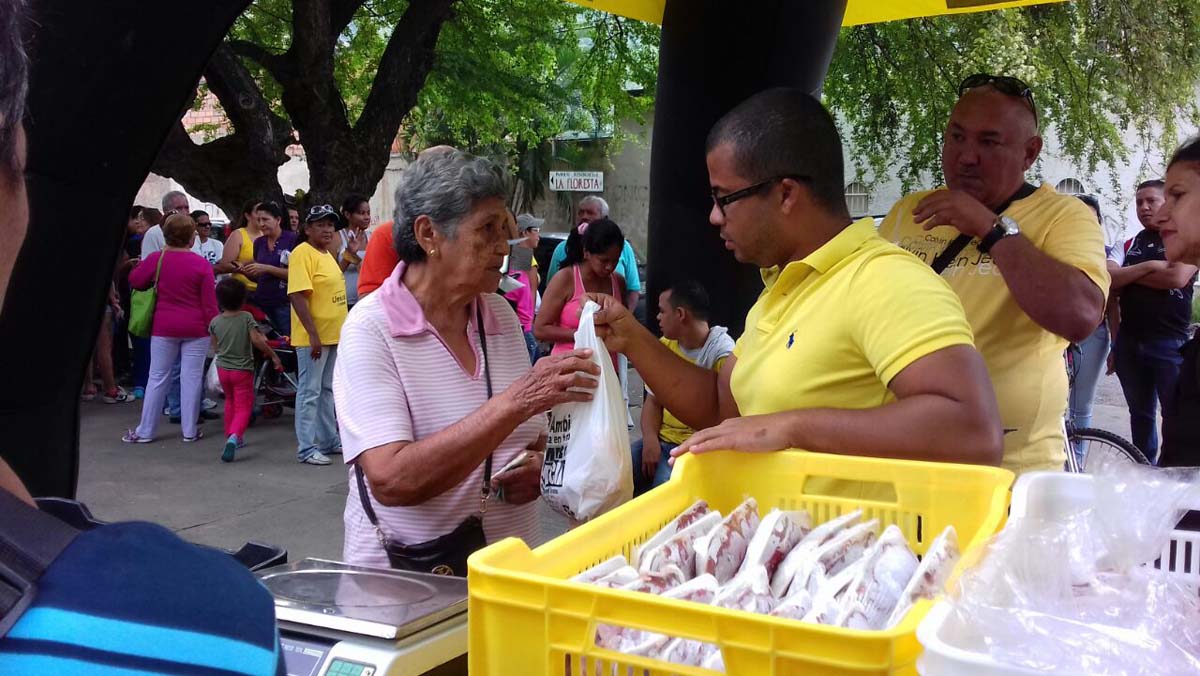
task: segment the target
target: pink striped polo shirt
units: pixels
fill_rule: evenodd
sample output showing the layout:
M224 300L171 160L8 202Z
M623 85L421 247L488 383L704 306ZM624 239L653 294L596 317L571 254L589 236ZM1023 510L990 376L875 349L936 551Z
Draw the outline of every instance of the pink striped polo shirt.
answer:
M349 493L344 513L344 560L350 564L388 567L388 560L361 506L352 463L361 452L395 441L417 441L430 437L476 411L487 399L473 305L467 332L477 356L476 374L467 374L425 317L417 300L401 281L407 265L400 263L381 287L354 306L343 327L335 369L333 387L345 462L349 465ZM408 544L424 542L448 533L478 510L483 464L453 489L416 507L386 507L371 499L383 531L393 539ZM489 360L494 393L498 395L531 369L521 327L515 314L503 297L481 293ZM483 521L489 543L512 535L536 546L538 530L536 502L518 506L490 501ZM493 469L498 470L522 450L534 444L547 427L546 416L537 415L518 426L494 452Z

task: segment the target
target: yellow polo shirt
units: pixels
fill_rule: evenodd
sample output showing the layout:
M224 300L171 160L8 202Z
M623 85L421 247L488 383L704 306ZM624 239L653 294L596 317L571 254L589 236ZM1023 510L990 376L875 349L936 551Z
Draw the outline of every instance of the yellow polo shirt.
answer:
M766 287L747 316L746 329L733 350L737 360L731 375L731 390L741 415L759 415L806 408L870 409L879 407L896 399L887 386L894 377L913 362L936 351L955 345L972 345L972 334L957 297L931 269L913 256L877 236L872 218L857 220L807 258L762 273Z
M693 435L695 431L677 418L668 409L662 408L662 422L658 436L662 439L677 445L681 444ZM664 337L659 340L674 353L689 362L696 363L687 356L677 340L671 340ZM711 368L714 372L719 373L729 356L725 355L716 359Z
M332 255L324 251L319 251L306 242L295 247L290 256L288 268L288 294L309 290L308 305L322 345L326 346L339 344L341 328L347 316L346 283L339 265ZM291 344L298 347L311 347L310 337L293 308L291 312L292 336Z
M941 274L961 300L995 389L1005 432L1003 467L1017 473L1038 470L1061 470L1065 461L1064 415L1069 389L1062 355L1069 341L1037 325L1016 303L991 255L980 253L974 240ZM1092 211L1074 196L1060 194L1044 184L1028 197L1017 201L1004 213L1018 223L1022 234L1046 254L1081 271L1107 295L1109 280L1105 262L1104 236ZM912 219L912 211L928 191L901 198L882 222L878 234L918 256L927 266L960 232L951 226L942 226L926 232Z

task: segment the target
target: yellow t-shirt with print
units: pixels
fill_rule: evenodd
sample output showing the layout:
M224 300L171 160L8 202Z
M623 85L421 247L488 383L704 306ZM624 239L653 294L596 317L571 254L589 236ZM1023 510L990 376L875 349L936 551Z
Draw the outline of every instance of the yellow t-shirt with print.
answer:
M309 291L308 306L321 343L326 346L339 344L341 327L347 316L346 286L342 271L333 256L327 252L317 250L305 241L291 252L288 267L288 294ZM311 347L310 337L293 308L291 313L292 335L292 345L299 347Z
M734 351L737 361L731 375L731 392L742 416L811 408L867 409L880 407L896 399L887 384L911 363L946 347L972 344L972 334L957 297L943 281L915 257L877 236L870 217L854 222L819 249L803 259L762 273L766 287L747 315L746 328ZM847 482L829 482L819 490L848 497L894 499L894 493L852 489Z
M662 408L662 422L658 435L661 439L677 445L682 443L696 432L677 418L668 409ZM671 340L664 337L659 340L674 353L691 363L696 363L684 353L677 340ZM713 371L719 373L729 355L727 355L716 359L712 367Z
M1069 389L1062 355L1069 341L1037 325L1017 304L992 256L980 252L974 239L941 274L960 299L995 388L1005 433L1003 468L1016 472L1062 469L1065 458L1064 416ZM1015 201L1004 213L1018 223L1022 235L1048 255L1081 271L1107 295L1109 284L1104 252L1104 236L1092 211L1074 196L1061 194L1044 184L1028 197ZM901 198L881 224L879 233L929 264L960 232L951 226L941 226L926 233L912 218L912 210L928 191Z

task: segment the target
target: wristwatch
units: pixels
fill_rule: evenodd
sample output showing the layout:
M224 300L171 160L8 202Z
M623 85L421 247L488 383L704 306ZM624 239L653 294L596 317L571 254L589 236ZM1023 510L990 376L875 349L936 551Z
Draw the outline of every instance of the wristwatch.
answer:
M976 249L983 253L988 253L991 248L998 242L1004 238L1018 235L1020 232L1018 225L1013 219L1007 216L1001 215L997 217L992 229L980 242Z

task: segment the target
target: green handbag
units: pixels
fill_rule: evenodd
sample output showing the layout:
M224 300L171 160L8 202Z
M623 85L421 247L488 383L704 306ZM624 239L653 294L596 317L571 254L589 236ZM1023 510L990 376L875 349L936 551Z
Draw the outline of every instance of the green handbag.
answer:
M145 338L150 336L152 328L157 294L157 286L163 262L165 258L165 251L162 251L157 264L154 285L146 290L132 290L131 295L131 306L127 332L135 336Z

